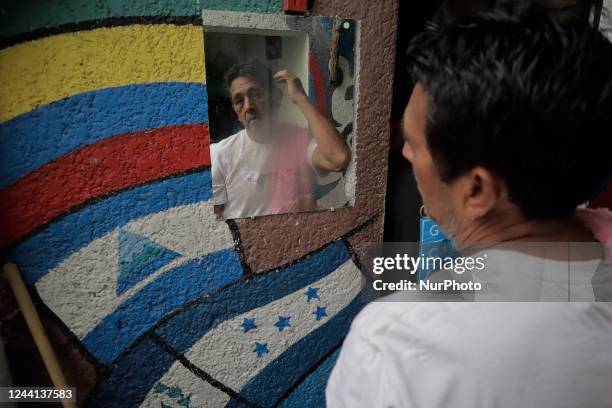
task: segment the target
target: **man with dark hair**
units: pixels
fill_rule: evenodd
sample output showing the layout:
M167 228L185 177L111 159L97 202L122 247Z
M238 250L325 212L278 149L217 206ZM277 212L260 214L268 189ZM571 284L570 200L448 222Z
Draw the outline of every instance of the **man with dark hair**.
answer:
M231 95L231 85L234 79L241 77L249 77L255 80L255 81L263 90L277 90L272 73L265 65L255 60L250 60L242 62L233 65L228 69L224 76L224 84L229 95Z
M409 66L416 82L403 117L404 155L412 164L418 188L428 212L464 256L485 248L489 255L485 277L493 279L496 299L512 300L507 287L540 279L532 301L550 298L567 303L495 302L491 303L421 302L419 294L397 293L367 306L353 323L328 384L326 392L328 407L612 407L612 305L609 291L612 266L600 236L577 216L576 206L587 201L612 171L612 46L597 30L581 25L562 25L543 18L515 18L500 14L484 14L443 23L419 35L408 49ZM557 259L556 254L539 253L536 243L587 243L589 253L566 253L567 258ZM579 302L569 302L576 293L556 291L577 275L581 282ZM608 297L600 298L602 287L607 290Z
M226 85L235 114L244 127L241 131L211 146L212 178L215 212L222 218L236 218L279 213L312 210L317 208L311 184L311 172L342 171L349 163L351 152L339 133L329 120L316 109L306 94L299 79L287 70L281 70L274 75L262 64L253 60L232 66L225 75ZM299 109L308 123L308 130L282 123L277 116L283 93L275 83L286 83L288 97Z

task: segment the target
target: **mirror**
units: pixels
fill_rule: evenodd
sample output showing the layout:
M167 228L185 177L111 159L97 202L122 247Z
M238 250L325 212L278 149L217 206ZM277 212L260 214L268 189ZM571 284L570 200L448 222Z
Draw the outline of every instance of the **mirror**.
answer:
M225 26L215 19L215 26L207 26L205 18L205 59L207 82L214 212L221 219L232 219L265 215L334 209L350 205L354 197L354 140L353 136L354 88L354 43L356 22L340 19L284 16L281 25L277 15L268 28L258 28Z

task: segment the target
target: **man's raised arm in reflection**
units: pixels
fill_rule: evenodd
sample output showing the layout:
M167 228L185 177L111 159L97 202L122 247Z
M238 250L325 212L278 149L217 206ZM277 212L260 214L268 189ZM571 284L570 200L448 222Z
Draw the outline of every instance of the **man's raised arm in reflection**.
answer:
M299 79L288 70L282 70L273 75L262 63L250 61L232 66L225 75L225 83L236 116L245 129L211 146L213 187L215 211L219 217L227 219L288 212L316 210L316 203L311 183L312 172L339 172L346 169L352 153L340 134L329 120L316 109L307 96ZM277 116L283 94L277 85L286 85L288 98L298 107L308 124L308 130L285 123Z

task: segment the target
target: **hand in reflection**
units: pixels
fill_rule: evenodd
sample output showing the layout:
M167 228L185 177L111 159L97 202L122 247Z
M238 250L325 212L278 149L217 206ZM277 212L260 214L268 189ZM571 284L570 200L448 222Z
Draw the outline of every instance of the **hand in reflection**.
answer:
M309 100L307 95L303 87L300 79L290 72L286 70L282 70L274 74L274 79L279 83L287 83L287 89L288 97L296 104Z

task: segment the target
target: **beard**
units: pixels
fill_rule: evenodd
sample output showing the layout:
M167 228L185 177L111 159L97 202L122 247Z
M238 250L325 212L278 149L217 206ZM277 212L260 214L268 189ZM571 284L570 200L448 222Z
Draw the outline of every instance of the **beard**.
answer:
M457 239L459 234L459 230L458 223L456 219L452 213L449 208L445 208L445 213L443 217L444 219L438 224L441 230L444 232L448 239L452 241L453 245L457 246Z
M273 119L271 116L258 114L251 119L247 122L247 129L250 136L255 140L259 142L268 142L274 140L274 136L275 128Z
M458 243L457 239L459 235L459 223L454 215L450 206L446 204L444 204L437 209L436 213L440 214L435 216L431 215L430 216L432 219L444 233L449 240L452 241L453 245L457 248Z

